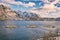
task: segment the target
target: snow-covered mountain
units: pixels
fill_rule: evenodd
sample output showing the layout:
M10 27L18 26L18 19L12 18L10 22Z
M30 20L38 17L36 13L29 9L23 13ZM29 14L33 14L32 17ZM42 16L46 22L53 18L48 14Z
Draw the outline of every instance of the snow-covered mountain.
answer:
M23 12L18 10L18 11L15 12L18 14L18 15L20 19L25 20L40 20L40 18L37 14L29 12Z

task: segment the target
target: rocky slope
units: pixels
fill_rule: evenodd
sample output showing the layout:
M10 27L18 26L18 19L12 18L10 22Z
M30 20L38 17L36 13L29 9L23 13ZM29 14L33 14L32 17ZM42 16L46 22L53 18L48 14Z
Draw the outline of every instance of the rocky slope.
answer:
M0 20L11 20L16 19L18 15L14 12L16 11L13 11L8 7L4 5L1 4L0 7Z

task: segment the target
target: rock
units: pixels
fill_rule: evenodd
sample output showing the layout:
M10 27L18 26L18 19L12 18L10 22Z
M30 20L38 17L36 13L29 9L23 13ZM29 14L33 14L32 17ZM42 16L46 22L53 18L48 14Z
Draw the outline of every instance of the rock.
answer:
M17 15L15 11L11 10L12 9L2 4L0 4L0 20L12 20L16 19L18 15Z

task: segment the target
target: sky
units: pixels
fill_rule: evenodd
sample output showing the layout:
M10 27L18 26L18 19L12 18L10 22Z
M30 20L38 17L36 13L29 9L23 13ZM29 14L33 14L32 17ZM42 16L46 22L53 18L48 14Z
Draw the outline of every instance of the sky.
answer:
M23 11L32 12L38 14L39 14L39 16L43 17L47 17L51 18L54 17L52 18L60 17L60 1L58 0L0 0L0 4L8 5L12 10L18 10Z
M37 0L38 1L32 0L34 1L30 0L0 0L0 3L9 4L11 8L15 10L19 10L26 11L31 8L38 8L43 5L44 5L43 1Z

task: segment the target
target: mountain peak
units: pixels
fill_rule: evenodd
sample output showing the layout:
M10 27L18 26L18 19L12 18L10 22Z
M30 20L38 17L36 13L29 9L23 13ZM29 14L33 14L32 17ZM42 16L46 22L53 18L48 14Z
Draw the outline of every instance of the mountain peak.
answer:
M5 9L10 9L10 7L9 6L4 4L0 4L0 8Z

